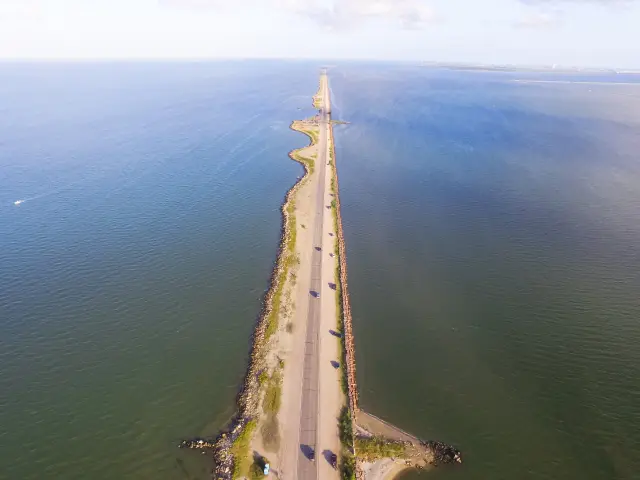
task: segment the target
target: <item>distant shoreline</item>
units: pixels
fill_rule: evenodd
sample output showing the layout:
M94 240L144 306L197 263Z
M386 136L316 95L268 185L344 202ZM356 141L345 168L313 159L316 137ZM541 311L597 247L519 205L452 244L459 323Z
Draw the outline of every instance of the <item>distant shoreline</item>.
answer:
M640 82L626 82L586 81L557 80L552 80L518 79L514 79L513 82L522 83L538 83L561 84L577 84L592 85L615 86L640 86Z
M426 62L421 65L432 68L440 68L453 70L516 73L520 72L533 73L570 74L591 75L595 74L628 75L640 75L640 70L632 69L619 68L577 67L552 65L544 66L545 65L538 66L516 65L510 64L504 65L452 63Z

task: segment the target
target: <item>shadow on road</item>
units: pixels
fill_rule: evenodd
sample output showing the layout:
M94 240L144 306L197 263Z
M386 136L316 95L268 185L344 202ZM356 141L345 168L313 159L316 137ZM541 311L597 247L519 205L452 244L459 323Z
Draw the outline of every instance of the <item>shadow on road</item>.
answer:
M326 461L334 468L336 468L337 464L337 455L335 455L332 451L328 450L323 450L322 454Z
M300 444L300 448L304 456L308 459L312 461L315 460L315 453L312 447L308 445L304 444Z

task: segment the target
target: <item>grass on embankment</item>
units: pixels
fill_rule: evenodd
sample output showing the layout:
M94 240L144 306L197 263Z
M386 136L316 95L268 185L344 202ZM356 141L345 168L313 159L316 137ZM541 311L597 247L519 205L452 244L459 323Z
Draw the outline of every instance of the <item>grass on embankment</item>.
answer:
M309 129L298 129L299 132L303 133L309 137L311 141L311 145L314 145L318 143L319 133L318 131Z
M287 278L300 263L299 256L295 253L295 249L297 238L297 223L295 215L295 201L291 198L286 206L288 231L289 234L281 254L281 263L275 283L276 287L272 298L271 309L267 317L267 324L265 332L265 341L268 341L271 337L277 331L279 324L278 320L281 312L282 299Z
M356 451L358 452L358 457L368 461L374 461L383 458L403 458L407 456L406 448L403 442L399 441L388 440L377 436L370 437L356 437L355 442Z
M310 175L314 173L315 167L315 161L314 159L310 157L306 157L302 155L297 152L292 152L291 156L297 161L305 165Z
M308 136L311 142L309 146L314 145L318 143L319 133L319 127L317 126L310 128L303 128L303 125L309 125L304 123L295 123L295 121L292 125L292 129Z
M231 448L231 453L234 457L234 468L232 473L232 477L234 480L247 475L251 463L248 454L251 441L256 425L256 420L252 420L247 423L242 431L234 441Z
M339 435L342 446L340 469L341 478L344 480L355 480L355 459L353 447L353 439L352 420L349 407L345 405L341 411L339 419Z
M314 173L315 165L315 160L317 157L317 153L312 154L309 158L300 153L305 147L295 150L290 153L291 158L303 164L306 168L310 176ZM315 129L302 128L300 123L295 122L290 126L293 130L304 134L308 136L310 140L310 146L317 144L319 132Z
M261 433L264 447L268 451L275 452L279 449L280 443L279 425L277 416L281 407L282 387L282 376L278 367L272 375L268 383L263 400L263 410L266 416L261 428Z

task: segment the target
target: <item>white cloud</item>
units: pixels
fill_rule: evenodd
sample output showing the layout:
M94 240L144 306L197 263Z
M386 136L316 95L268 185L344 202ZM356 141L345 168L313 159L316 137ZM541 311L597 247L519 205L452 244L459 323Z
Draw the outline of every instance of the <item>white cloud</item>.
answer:
M590 4L613 5L621 5L633 3L638 0L520 0L522 3L535 5L546 4L567 4L571 3L578 4Z
M523 28L542 29L548 29L557 27L561 22L560 14L556 12L553 13L549 12L534 12L526 15L515 23L515 26Z
M325 27L341 29L358 25L368 20L379 20L397 24L409 29L422 26L434 20L434 13L424 0L261 0L237 0L233 2L222 0L160 0L160 4L173 7L194 8L234 9L249 12L255 7L267 8L297 14Z

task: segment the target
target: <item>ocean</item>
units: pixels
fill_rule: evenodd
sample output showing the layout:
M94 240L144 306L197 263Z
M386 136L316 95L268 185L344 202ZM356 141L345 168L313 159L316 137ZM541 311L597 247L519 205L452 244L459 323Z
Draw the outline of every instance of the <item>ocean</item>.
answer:
M334 119L351 122L335 129L362 407L423 438L451 442L463 451L464 466L430 472L430 478L499 479L632 479L640 469L640 301L637 294L640 283L640 86L581 83L522 83L524 79L601 82L636 81L626 76L573 76L442 70L410 65L351 63L330 67ZM312 115L311 96L317 88L318 62L233 61L225 62L0 63L0 383L0 479L209 479L210 458L175 447L182 437L213 435L229 420L245 368L251 334L275 258L280 232L280 203L303 169L286 154L308 140L288 128L291 120Z
M361 407L421 437L453 443L463 452L464 464L458 469L438 469L423 478L480 479L635 479L640 471L640 229L640 85L518 82L524 79L570 82L638 82L638 77L468 72L402 66L361 66L339 68L332 76L334 117L352 122L335 130L354 326Z
M277 251L280 233L280 206L289 187L303 171L301 166L288 158L287 151L306 144L306 138L288 129L291 119L312 114L311 97L318 85L315 65L261 62L187 63L104 63L90 64L1 64L0 74L0 312L0 478L14 480L41 479L210 479L211 459L175 448L182 438L216 434L233 413L235 396L244 373L252 332Z

